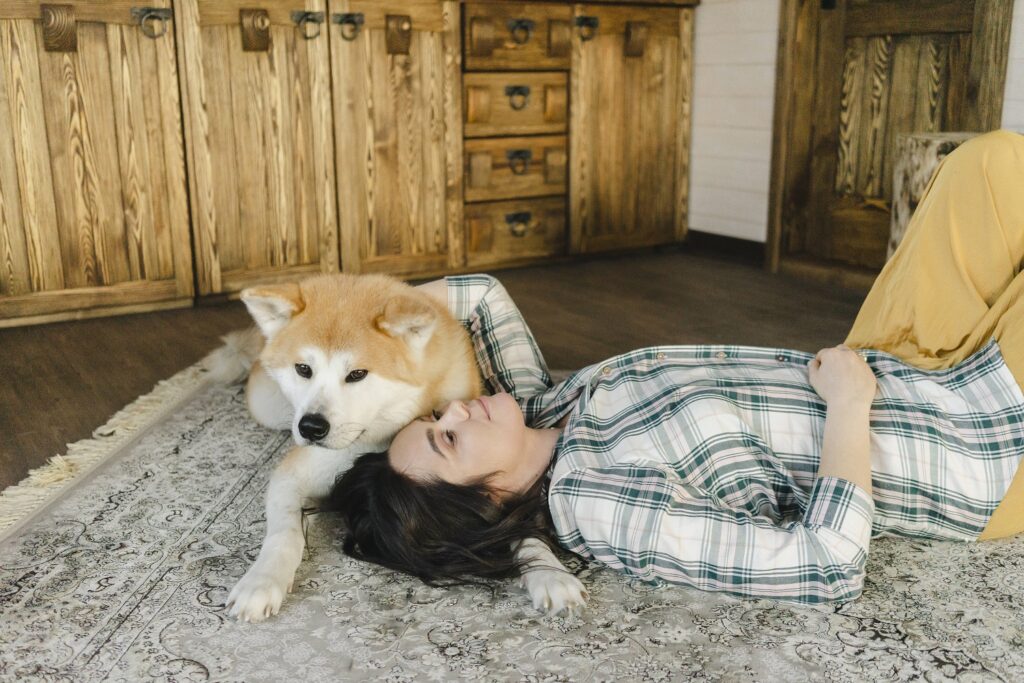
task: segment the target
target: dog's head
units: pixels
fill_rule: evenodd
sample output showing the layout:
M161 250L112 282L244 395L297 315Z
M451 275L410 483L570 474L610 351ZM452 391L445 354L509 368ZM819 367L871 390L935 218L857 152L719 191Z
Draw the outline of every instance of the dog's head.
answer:
M276 382L294 409L293 438L301 445L314 443L333 450L355 445L365 449L383 449L398 430L431 408L424 395L427 369L424 354L445 313L427 295L387 275L332 275L316 277L299 283L255 287L243 291L242 299L267 341L260 357L261 365Z

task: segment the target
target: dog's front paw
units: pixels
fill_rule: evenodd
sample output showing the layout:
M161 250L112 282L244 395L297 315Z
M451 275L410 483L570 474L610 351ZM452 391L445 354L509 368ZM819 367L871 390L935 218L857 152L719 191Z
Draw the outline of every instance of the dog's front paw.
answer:
M550 616L566 611L570 615L582 611L589 596L582 583L572 574L564 570L545 567L525 570L519 582L527 591L535 608L544 611Z
M292 577L282 577L261 567L258 562L252 566L230 592L226 605L229 609L229 615L245 622L259 622L278 613L286 593L291 591Z

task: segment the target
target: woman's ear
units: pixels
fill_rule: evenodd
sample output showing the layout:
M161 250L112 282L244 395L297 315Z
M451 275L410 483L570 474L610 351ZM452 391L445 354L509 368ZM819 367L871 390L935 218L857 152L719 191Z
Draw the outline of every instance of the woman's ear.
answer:
M286 283L281 285L260 286L246 289L242 291L241 298L259 328L268 341L288 323L294 315L302 311L305 305L299 285L295 283Z

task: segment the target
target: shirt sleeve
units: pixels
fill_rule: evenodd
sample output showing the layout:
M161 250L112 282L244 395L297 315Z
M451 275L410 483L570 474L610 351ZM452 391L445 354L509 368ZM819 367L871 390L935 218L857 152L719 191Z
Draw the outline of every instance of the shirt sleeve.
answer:
M511 297L497 279L490 275L477 274L446 277L448 304L450 310L469 332L481 374L490 393L507 392L517 399L522 399L550 389L552 382L546 364L533 335Z
M802 518L776 519L730 507L721 500L682 481L673 471L656 467L616 466L570 472L557 480L549 490L549 503L560 542L568 549L648 581L662 580L710 591L722 591L743 597L787 599L810 603L853 600L862 592L874 507L870 494L846 480L833 477L818 478Z

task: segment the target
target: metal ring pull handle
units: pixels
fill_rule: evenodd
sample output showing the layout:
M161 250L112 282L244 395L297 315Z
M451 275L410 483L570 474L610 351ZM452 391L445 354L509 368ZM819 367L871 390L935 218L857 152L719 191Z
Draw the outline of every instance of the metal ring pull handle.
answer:
M291 15L293 22L295 22L300 33L305 40L310 40L319 36L321 32L321 25L324 21L325 16L324 12L304 11L293 11Z
M507 26L512 38L513 42L519 45L523 45L529 41L535 26L535 22L533 20L522 18L508 20Z
M523 85L510 85L505 87L505 94L509 99L510 107L514 110L518 111L524 109L527 105L529 101L530 87Z
M364 17L363 13L341 13L332 15L332 22L341 25L341 37L348 41L352 41L357 38L364 23Z
M529 149L515 149L506 151L506 156L511 172L516 175L523 175L528 171L529 165L532 159L532 151Z
M510 213L505 215L505 220L509 227L510 233L515 237L525 237L528 231L528 226L532 219L532 213L528 211Z
M166 34L168 29L167 24L173 17L173 10L169 8L143 7L131 7L131 15L138 25L142 33L149 38L156 39L161 37Z
M595 37L599 26L599 18L595 16L577 16L575 19L575 24L578 30L581 40L588 41Z

